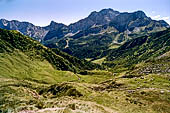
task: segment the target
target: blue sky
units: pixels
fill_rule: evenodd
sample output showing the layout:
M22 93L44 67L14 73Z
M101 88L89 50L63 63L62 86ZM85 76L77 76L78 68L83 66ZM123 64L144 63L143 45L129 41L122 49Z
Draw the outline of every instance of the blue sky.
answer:
M143 10L146 14L146 15L151 17L154 19L158 20L163 19L169 23L170 25L170 0L0 0L0 18L4 18L10 20L28 21L36 25L43 26L45 26L49 24L51 20L61 23L68 24L75 22L83 18L88 16L92 11L99 11L102 9L107 8L111 8L115 10L117 10L121 12L131 12L139 10Z

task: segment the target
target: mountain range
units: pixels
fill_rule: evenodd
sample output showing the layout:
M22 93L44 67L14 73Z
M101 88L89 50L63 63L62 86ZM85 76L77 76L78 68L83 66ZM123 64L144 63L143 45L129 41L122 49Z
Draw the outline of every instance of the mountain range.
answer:
M75 33L81 31L83 31L87 29L96 27L103 26L103 30L104 29L109 26L114 28L115 30L119 32L123 32L127 30L131 31L129 32L143 30L150 31L154 29L163 27L167 27L170 25L163 20L157 21L150 18L146 16L146 14L142 11L138 11L131 13L125 12L121 13L112 9L104 9L98 12L95 11L93 12L87 17L83 19L69 25L68 26L61 23L57 23L53 21L51 21L50 25L44 27L36 26L31 23L27 22L20 22L16 20L9 21L4 19L1 19L0 22L0 28L11 30L17 30L24 34L36 39L40 39L43 40L49 32L55 30L56 32L61 30L63 32L63 36L59 35L59 37L56 33L56 36L54 36L59 38L69 34L70 33ZM146 28L141 29L139 28L144 27ZM108 25L104 27L103 25Z
M10 30L17 30L23 34L31 37L34 39L39 41L46 46L52 48L58 48L63 51L68 53L79 58L93 58L99 56L104 51L118 47L128 40L132 39L137 36L144 35L148 33L157 31L164 30L169 27L169 24L162 20L159 21L153 20L149 17L147 17L145 13L142 11L138 11L130 13L126 12L121 13L112 9L104 9L98 12L94 11L87 17L83 19L69 25L68 26L61 23L57 23L53 21L51 21L50 25L44 27L36 26L28 22L20 22L16 20L9 21L4 19L0 19L0 28Z

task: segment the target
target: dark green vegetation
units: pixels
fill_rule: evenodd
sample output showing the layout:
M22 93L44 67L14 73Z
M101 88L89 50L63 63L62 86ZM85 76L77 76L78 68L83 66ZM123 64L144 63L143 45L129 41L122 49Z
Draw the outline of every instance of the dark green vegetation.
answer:
M100 67L100 66L91 63L84 60L80 60L58 50L52 50L31 39L29 38L31 37L27 37L16 31L9 31L0 29L0 53L9 53L11 54L16 51L22 52L24 54L29 57L30 60L39 59L37 60L43 61L47 60L55 69L60 70L68 70L74 72L80 71L81 69L85 70L86 69L94 69L97 67L101 68Z
M111 44L113 41L115 35L113 34L107 34L106 32L106 34L90 36L86 37L82 37L78 39L70 40L68 41L69 45L69 47L68 48L64 48L63 51L68 53L72 55L82 59L85 58L93 58L100 57L103 52L104 51L108 50L111 47L116 46L114 47L119 47L120 45L121 44L117 44L111 45ZM58 42L60 50L61 49L66 45L66 40L69 40L67 39L65 40L62 40Z
M57 112L66 113L82 113L80 112L91 113L170 113L170 57L170 29L163 31L136 38L128 41L119 47L112 46L112 49L108 51L104 51L99 58L93 62L101 64L102 63L108 66L107 70L99 70L101 66L93 64L84 60L80 60L57 49L50 49L33 40L28 37L22 35L16 31L9 31L0 29L0 34L0 108L1 112L9 112L10 110L13 112L38 112L42 113L46 112L59 113ZM103 43L107 43L107 41L103 40ZM79 74L74 73L79 71ZM87 39L87 43L89 43ZM98 70L94 69L98 68Z
M134 67L136 63L137 64L143 62L148 62L153 60L157 57L169 51L170 51L170 29L167 29L167 30L159 32L149 34L149 35L144 36L136 38L127 42L117 49L116 50L110 51L109 55L106 58L106 65L108 65L112 67L119 68L124 67L122 68L127 68L129 67L133 69L133 65Z
M82 60L79 59L70 55L68 55L68 54L63 52L56 48L52 48L52 51L56 53L56 54L61 56L65 59L66 59L73 64L74 64L75 68L76 66L80 71L83 70L81 71L85 70L100 69L104 69L104 67L93 63L87 61L82 59Z

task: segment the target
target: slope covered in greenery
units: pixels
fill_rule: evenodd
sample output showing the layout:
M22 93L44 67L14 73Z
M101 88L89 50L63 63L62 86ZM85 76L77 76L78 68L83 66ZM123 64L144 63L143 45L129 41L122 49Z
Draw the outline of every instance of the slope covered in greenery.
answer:
M27 37L16 31L12 31L2 30L1 28L0 33L1 45L0 52L3 53L12 53L13 51L18 50L22 52L26 55L30 57L27 58L34 60L35 59L46 60L52 64L56 69L61 70L72 70L76 69L75 66L74 66L69 62L49 49L43 46L39 43L33 40L28 37Z
M159 32L154 33L133 39L127 42L121 46L117 49L110 52L106 59L107 59L105 63L110 66L113 67L133 67L134 64L137 64L141 62L153 59L169 51L170 51L170 29L167 29L167 30Z
M66 59L73 64L75 65L73 66L75 66L81 70L85 70L100 69L104 69L104 67L100 65L98 65L94 63L92 63L82 59L83 60L81 60L66 53L61 51L60 50L56 48L52 48L52 52L53 50L56 54L61 56Z
M66 70L75 72L80 70L83 69L93 69L97 67L101 68L100 67L100 66L86 61L82 61L67 54L63 53L58 50L55 52L52 50L42 45L38 42L33 40L29 37L25 36L20 33L16 31L9 31L1 29L0 30L0 41L1 45L0 50L1 53L11 53L16 50L25 54L29 59L33 60L38 59L42 61L46 60L47 61L56 69L59 70ZM88 63L88 67L87 65Z
M136 65L131 71L126 74L127 75L129 75L124 77L132 77L145 75L154 74L159 74L157 75L165 74L169 74L170 72L170 51L169 51L165 53L164 54L149 60L145 62L142 62Z

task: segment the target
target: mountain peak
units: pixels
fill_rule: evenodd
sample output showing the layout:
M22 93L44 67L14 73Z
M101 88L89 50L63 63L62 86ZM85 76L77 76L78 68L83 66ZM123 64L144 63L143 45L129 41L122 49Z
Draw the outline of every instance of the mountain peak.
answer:
M4 19L0 19L0 21L9 21L5 19Z
M54 21L51 21L49 26L54 26L52 27L57 26L67 26L62 23L58 23Z
M93 20L93 24L101 24L99 25L107 24L118 15L121 14L119 12L114 10L110 8L108 9L103 9L100 11L99 12L95 11L91 13L88 17L88 20L89 18L92 22Z
M169 28L170 26L167 22L163 20L159 20L159 22L162 23L160 24Z
M59 28L65 27L67 26L61 23L58 23L54 21L52 21L49 23L51 24L45 27L43 27L47 30L55 30Z
M101 11L98 12L106 14L107 13L114 13L119 14L119 12L110 8L106 9L102 9Z
M146 15L143 11L139 10L139 11L134 12L135 15L140 18L144 18L147 17Z
M8 21L5 19L0 19L0 28L4 28L8 25Z
M50 26L58 24L57 22L56 24L56 22L52 20L50 23Z
M114 10L110 8L106 9L103 9L98 12L97 11L93 11L89 16L90 17L98 15L106 16L109 15L114 15L114 16L119 14L120 12Z

